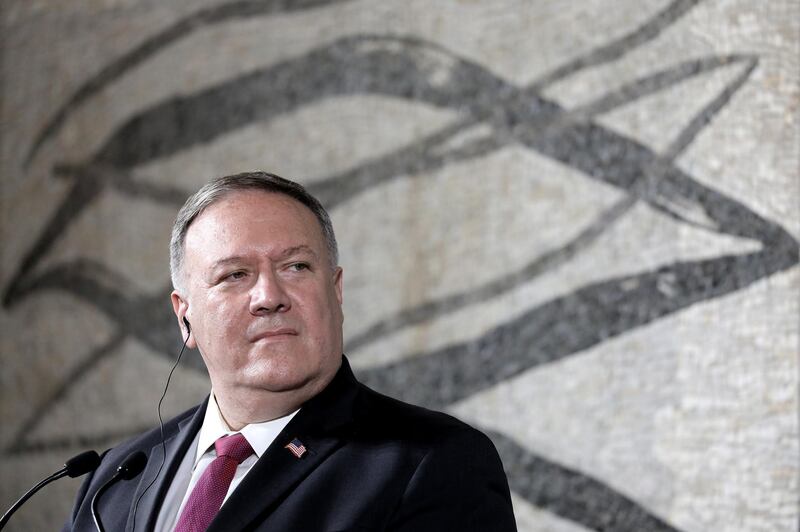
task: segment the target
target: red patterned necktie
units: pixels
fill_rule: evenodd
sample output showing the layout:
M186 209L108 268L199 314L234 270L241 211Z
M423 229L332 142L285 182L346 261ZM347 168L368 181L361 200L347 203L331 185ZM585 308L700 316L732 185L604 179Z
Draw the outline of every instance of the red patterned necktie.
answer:
M176 525L175 532L205 532L221 507L238 466L254 452L250 445L242 434L237 433L232 435L219 438L214 444L217 456L209 465L203 473L193 490Z

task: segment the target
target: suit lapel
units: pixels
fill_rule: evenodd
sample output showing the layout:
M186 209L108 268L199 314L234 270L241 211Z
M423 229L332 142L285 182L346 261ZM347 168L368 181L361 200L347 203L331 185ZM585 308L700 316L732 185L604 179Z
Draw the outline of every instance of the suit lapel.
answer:
M126 527L126 532L133 532L134 520L134 510L136 502L145 490L147 490L136 508L135 531L153 530L160 508L161 503L176 471L185 453L192 442L203 421L208 399L199 406L192 415L179 422L177 431L165 439L163 448L160 441L148 452L148 461L132 501ZM166 455L163 466L159 474L163 455L166 447ZM158 473L158 477L150 488L147 488Z
M260 516L270 513L283 499L333 452L342 444L339 438L313 439L302 440L309 450L301 458L297 458L285 448L270 448L248 474L223 506L207 532L241 530ZM292 438L284 438L288 442Z
M225 503L210 526L207 532L240 530L248 527L254 520L267 515L299 484L341 446L347 442L352 431L355 400L359 388L347 361L344 357L342 367L325 390L307 402L273 442ZM285 446L296 437L308 449L299 459Z

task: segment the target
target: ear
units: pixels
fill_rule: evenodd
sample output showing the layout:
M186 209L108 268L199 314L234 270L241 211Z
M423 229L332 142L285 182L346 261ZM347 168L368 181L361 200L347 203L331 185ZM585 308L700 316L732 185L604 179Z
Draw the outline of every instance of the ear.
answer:
M343 271L341 267L337 267L333 275L333 283L336 296L340 306L343 304Z
M173 310L175 314L184 340L188 348L192 349L197 347L197 345L194 334L187 328L183 321L188 318L187 314L189 308L188 303L176 289L171 292L171 299Z

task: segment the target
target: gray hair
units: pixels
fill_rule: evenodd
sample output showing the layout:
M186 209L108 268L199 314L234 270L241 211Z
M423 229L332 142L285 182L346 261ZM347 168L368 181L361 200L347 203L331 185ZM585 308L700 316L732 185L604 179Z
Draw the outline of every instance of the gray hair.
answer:
M186 235L192 222L210 206L236 191L258 190L270 193L282 194L296 200L308 208L319 222L327 247L332 270L338 266L338 249L332 224L329 215L320 202L301 185L276 175L264 172L247 172L217 178L205 185L193 195L189 197L179 212L173 226L170 244L170 270L173 287L178 290L182 279Z

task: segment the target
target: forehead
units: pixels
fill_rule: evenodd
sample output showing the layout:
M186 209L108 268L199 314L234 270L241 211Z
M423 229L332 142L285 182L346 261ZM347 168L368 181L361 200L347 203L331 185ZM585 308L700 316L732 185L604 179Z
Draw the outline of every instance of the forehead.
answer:
M319 253L325 253L324 239L319 222L311 210L297 200L283 194L254 190L246 190L229 193L208 207L192 222L186 233L185 248L188 257L193 252L199 252L203 255L216 251L224 252L227 248L239 248L251 246L286 246L307 245Z

